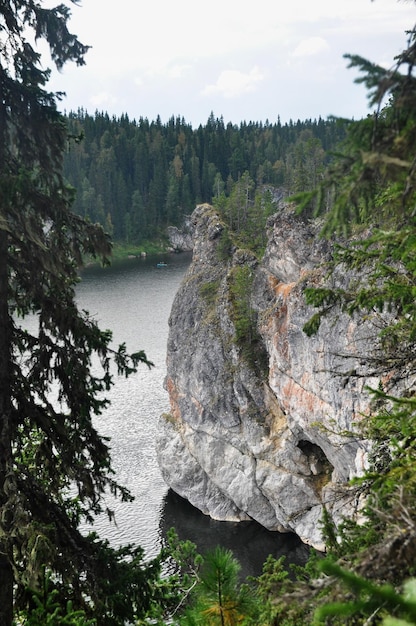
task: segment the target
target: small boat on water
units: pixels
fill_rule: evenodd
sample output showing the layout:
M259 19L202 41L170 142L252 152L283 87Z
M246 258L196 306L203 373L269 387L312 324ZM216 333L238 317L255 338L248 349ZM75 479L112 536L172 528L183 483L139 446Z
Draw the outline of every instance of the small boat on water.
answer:
M158 269L159 268L167 267L167 263L163 262L158 262L157 265Z

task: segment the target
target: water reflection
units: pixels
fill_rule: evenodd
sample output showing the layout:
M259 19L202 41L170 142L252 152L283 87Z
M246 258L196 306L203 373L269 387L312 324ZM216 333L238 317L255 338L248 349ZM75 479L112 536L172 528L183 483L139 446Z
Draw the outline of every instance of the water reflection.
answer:
M255 522L219 522L205 515L170 489L164 499L161 520L161 534L164 539L168 530L174 526L180 540L190 540L197 545L198 551L202 554L217 545L221 546L232 551L241 566L241 578L261 575L263 564L270 553L275 559L285 556L285 564L305 565L310 551L295 534L270 532Z

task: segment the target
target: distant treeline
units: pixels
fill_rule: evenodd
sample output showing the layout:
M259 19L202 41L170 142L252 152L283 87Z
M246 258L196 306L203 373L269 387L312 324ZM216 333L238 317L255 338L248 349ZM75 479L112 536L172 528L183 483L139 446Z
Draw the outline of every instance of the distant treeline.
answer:
M147 119L131 120L126 114L118 118L97 111L93 116L81 110L68 114L69 130L77 139L71 141L65 159L64 170L66 178L77 190L74 208L75 212L103 225L116 241L138 244L143 241L157 238L168 225L180 225L184 216L191 213L197 203L213 202L240 227L248 207L265 206L255 200L260 190L283 187L292 193L309 190L315 186L328 162L331 152L344 136L346 124L339 120L311 120L292 122L282 125L279 120L275 123L242 123L238 126L210 116L206 124L195 129L182 118L172 118L164 125L159 118L151 122ZM230 207L231 198L242 206Z

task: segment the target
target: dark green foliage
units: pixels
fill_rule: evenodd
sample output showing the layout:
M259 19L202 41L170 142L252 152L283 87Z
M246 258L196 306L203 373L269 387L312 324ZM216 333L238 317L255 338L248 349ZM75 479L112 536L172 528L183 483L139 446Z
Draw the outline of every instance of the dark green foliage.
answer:
M228 197L223 193L218 197L214 198L214 205L219 212L221 217L227 225L227 235L231 238L234 245L254 252L258 257L262 256L266 243L266 229L267 219L276 211L277 206L272 189L265 187L256 187L247 170L235 183L230 180Z
M342 230L347 233L353 225L378 224L393 230L408 225L412 219L415 196L415 184L416 170L414 162L414 148L416 136L415 104L416 100L416 80L412 74L415 61L416 47L415 30L408 32L408 46L396 59L395 65L388 69L376 65L357 55L348 55L350 66L358 69L362 76L357 79L369 88L370 103L379 107L374 115L350 124L346 140L329 168L324 182L318 187L317 211L326 213L324 232L328 234ZM389 98L388 104L382 108L381 103Z
M181 578L174 576L162 575L162 567L171 555L169 550L162 550L158 557L149 561L145 561L143 549L139 547L127 546L114 550L107 541L101 541L92 535L89 539L94 546L94 553L95 559L93 575L96 580L100 591L96 594L94 611L86 601L86 613L92 613L97 621L97 626L120 626L140 619L151 624L155 620L160 619L179 603L179 591L183 583Z
M257 315L251 303L254 272L250 264L243 264L232 267L228 275L228 283L231 312L231 318L233 322L235 330L235 342L240 349L243 358L249 366L259 373L261 377L265 376L267 369L267 356L260 336L257 329Z
M18 617L19 623L23 626L95 626L95 620L90 620L86 618L84 610L73 610L72 602L68 601L64 611L59 601L59 591L53 585L50 574L44 571L42 585L41 589L32 592L32 599L31 608L24 612L21 612Z
M232 254L233 245L228 228L223 228L220 237L219 242L217 246L217 250L218 260L225 262L231 258Z
M142 549L130 547L115 550L99 538L83 536L78 524L92 521L95 515L105 511L103 496L107 491L127 501L132 496L114 479L108 443L98 433L92 421L107 405L105 393L112 386L114 374L131 375L140 363L151 365L142 350L129 355L125 345L113 346L111 332L101 330L87 311L78 310L75 297L79 266L86 255L108 262L112 245L101 227L90 223L71 211L74 190L65 184L62 172L63 154L68 143L66 121L56 108L56 96L44 90L50 72L41 69L40 56L29 41L30 34L46 40L58 67L71 60L81 64L87 48L66 30L69 11L63 4L54 9L44 9L41 2L2 2L0 25L5 42L0 51L0 341L0 624L11 626L14 612L44 623L82 623L84 614L103 626L119 624L146 616L156 598L159 602L160 559L144 565ZM45 572L54 589L45 592Z
M247 265L234 267L229 276L229 288L233 312L233 319L236 335L236 340L239 345L250 344L253 340L253 336L255 325L255 318L250 299L251 297L251 288L253 280L253 272Z
M257 602L257 624L272 626L303 626L314 623L313 619L316 607L324 603L327 592L324 585L319 585L322 569L322 555L311 550L309 559L305 566L287 565L284 557L277 559L270 555L264 564L262 575L253 581Z
M303 327L303 330L308 337L310 337L317 333L321 323L322 317L323 316L319 313L315 313L308 321Z
M395 591L392 585L386 584L382 585L376 584L327 560L322 563L322 571L328 576L332 576L343 583L352 593L352 599L346 602L327 603L316 611L316 623L327 623L326 618L332 616L337 618L336 624L364 624L367 616L377 616L378 619L389 614L400 617L403 621L398 624L416 624L416 599L414 595L414 580L413 584L413 597L409 598ZM387 620L385 624L389 623L394 624L393 620Z
M249 243L257 249L264 246L264 224L273 207L270 189L282 186L291 191L310 189L329 158L329 152L344 135L343 125L335 121L311 120L283 125L254 123L225 126L223 121L211 115L206 125L195 130L181 118L171 118L166 125L160 119L150 122L146 119L130 120L125 115L117 119L96 111L94 116L80 110L67 116L70 130L74 136L83 136L82 141L70 144L64 163L65 176L77 190L74 209L78 214L102 225L117 240L139 244L145 240L157 238L167 225L181 225L185 215L189 215L199 202L214 202L226 219L230 229L245 237L244 246Z
M213 626L233 626L255 624L256 605L253 593L248 585L240 583L238 576L240 565L233 556L232 552L221 547L218 547L204 555L203 563L198 578L197 583L192 591L190 604L184 615L179 621L180 626L192 626L196 625Z
M210 282L202 283L199 289L199 293L206 303L208 307L214 307L216 304L218 299L219 281L212 281Z
M274 625L275 624L290 624L293 626L300 626L305 623L305 612L303 607L298 607L299 611L288 601L287 597L294 588L294 584L290 577L288 570L283 557L276 560L270 554L264 564L262 574L254 581L259 610L259 623Z
M329 578L325 596L328 600L316 614L316 623L357 625L375 623L392 625L416 623L414 581L408 583L411 597L400 592L404 581L414 575L416 510L415 505L416 486L414 441L416 437L414 377L416 373L414 346L415 335L416 247L414 206L416 197L415 176L416 81L413 72L416 50L416 34L411 30L407 49L397 57L395 66L388 71L357 56L349 56L351 64L364 74L359 80L368 86L372 103L378 104L389 95L389 101L372 116L351 124L343 148L331 165L317 192L304 198L304 206L316 199L315 212L322 214L324 221L323 234L332 237L335 230L344 234L343 243L336 248L332 264L328 268L329 278L336 272L352 278L343 281L344 287L333 288L331 282L306 291L307 302L318 309L304 329L310 334L317 331L322 316L343 311L352 315L372 318L379 330L371 351L360 356L373 376L379 379L378 388L368 390L373 399L372 414L362 421L363 435L373 442L369 470L356 484L357 491L366 497L362 524L349 520L336 529L327 515L324 520L325 534L331 556L323 561L322 570ZM333 562L336 557L342 559L342 566Z

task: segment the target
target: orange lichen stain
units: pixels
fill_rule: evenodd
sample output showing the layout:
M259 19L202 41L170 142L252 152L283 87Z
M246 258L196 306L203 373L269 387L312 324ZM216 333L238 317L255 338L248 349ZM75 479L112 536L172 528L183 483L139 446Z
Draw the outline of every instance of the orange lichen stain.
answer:
M286 299L296 284L295 282L289 283L282 283L276 278L270 275L269 279L269 283L271 288L274 292L277 297L281 297L284 299Z
M176 387L172 379L173 378L168 377L166 380L166 388L169 394L174 393L175 390L176 392Z
M295 286L297 284L293 282L291 283L281 283L277 286L276 291L275 290L276 295L281 295L284 299L288 299L287 298Z
M306 389L308 385L309 385L311 380L311 376L310 372L304 372L301 376L299 385L300 383L301 388Z
M389 387L390 381L393 378L396 373L397 372L391 371L393 372L388 372L388 373L382 376L381 381L383 389L387 389Z
M275 291L276 287L280 284L280 282L277 278L273 276L269 276L268 279L269 284L272 290Z
M171 378L167 378L166 383L166 388L168 392L171 410L170 413L172 418L175 422L179 422L181 419L181 413L179 408L178 399L180 394L179 393L174 382Z
M273 349L281 359L288 360L290 354L288 336L289 321L286 312L286 307L280 307L279 316L275 318L273 326L271 330Z
M289 380L282 388L282 397L288 407L291 406L296 405L297 409L302 411L306 414L314 414L318 411L322 413L328 408L326 403L314 394L308 391L292 380Z

